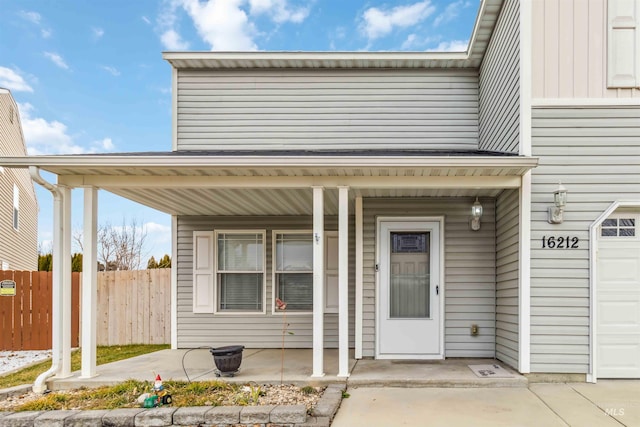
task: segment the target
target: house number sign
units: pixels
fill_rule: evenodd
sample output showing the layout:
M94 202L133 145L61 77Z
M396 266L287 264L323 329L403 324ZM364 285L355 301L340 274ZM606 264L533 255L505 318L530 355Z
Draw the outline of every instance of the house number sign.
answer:
M574 236L543 236L541 240L542 240L542 249L579 249L579 238Z

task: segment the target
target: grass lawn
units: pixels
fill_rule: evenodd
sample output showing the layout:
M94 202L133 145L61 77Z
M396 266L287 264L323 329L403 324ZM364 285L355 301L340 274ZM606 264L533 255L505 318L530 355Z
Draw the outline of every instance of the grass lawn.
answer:
M148 353L170 348L170 345L136 345L112 346L98 346L96 357L97 365L108 363ZM8 375L0 377L0 389L26 384L32 384L39 374L43 373L51 367L51 360L47 360L37 364ZM72 352L71 363L73 371L79 370L81 367L81 350Z

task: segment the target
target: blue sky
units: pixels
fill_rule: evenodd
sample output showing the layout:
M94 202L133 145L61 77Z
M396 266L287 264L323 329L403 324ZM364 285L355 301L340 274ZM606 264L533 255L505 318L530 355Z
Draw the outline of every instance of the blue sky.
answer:
M464 51L470 37L480 0L367 1L345 0L168 0L18 1L0 0L0 87L9 88L19 105L28 154L70 154L102 152L167 151L171 150L171 72L169 64L162 60L160 52L169 50L224 51ZM101 191L99 201L99 222L119 225L134 219L146 225L148 255L160 256L170 252L170 216ZM48 192L37 187L40 208L39 239L45 246L52 237L52 198ZM74 190L72 224L81 229L82 191Z

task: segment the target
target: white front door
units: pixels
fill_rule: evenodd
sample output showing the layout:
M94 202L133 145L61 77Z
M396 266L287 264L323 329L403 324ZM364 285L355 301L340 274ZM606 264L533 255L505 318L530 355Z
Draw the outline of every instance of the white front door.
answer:
M377 312L378 326L377 357L383 359L443 359L441 308L441 293L442 289L440 265L441 256L440 221L390 219L379 221L378 307Z
M636 223L640 216L629 216L607 219L603 224L598 244L597 275L597 374L599 378L640 378L640 239L637 232L640 228Z

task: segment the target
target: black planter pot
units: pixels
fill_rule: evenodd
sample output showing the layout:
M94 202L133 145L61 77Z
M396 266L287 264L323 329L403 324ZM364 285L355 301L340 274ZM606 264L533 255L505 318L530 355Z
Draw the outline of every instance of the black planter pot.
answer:
M239 369L242 359L242 353L245 346L237 345L209 349L213 357L217 368L216 375L217 376L233 377L234 375Z

